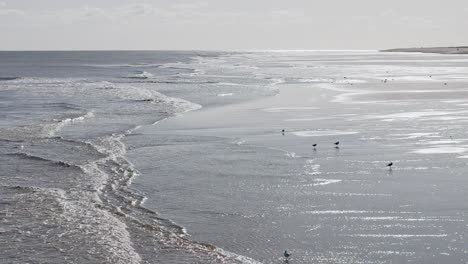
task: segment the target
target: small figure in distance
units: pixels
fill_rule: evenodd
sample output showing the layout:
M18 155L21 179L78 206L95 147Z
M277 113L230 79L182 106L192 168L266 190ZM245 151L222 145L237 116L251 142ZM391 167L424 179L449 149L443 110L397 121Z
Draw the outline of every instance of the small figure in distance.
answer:
M338 150L340 142L338 141L334 143L336 149L337 148Z
M314 149L316 148L317 144L315 143L312 145Z
M394 162L391 162L389 163L385 166L389 167L390 171L392 169L393 163Z
M285 133L285 129L282 129L282 134L284 137Z
M288 263L288 258L292 255L288 253L286 249L283 254L285 258L285 262Z

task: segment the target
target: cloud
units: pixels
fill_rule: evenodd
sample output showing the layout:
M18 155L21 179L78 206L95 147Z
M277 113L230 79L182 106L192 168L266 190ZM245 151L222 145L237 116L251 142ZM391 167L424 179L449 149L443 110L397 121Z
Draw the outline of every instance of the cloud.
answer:
M197 10L208 6L208 3L206 2L198 2L196 3L184 3L176 4L171 7L174 9Z
M134 3L136 4L132 4L119 7L113 10L112 11L113 14L117 16L147 16L156 14L158 10L152 5L151 4L143 3Z
M48 10L36 15L45 19L54 19L58 18L64 21L76 21L83 20L81 21L92 20L119 20L132 18L153 17L157 17L161 18L174 16L169 10L161 10L150 4L144 3L136 3L132 4L107 8L85 6L80 8L56 10Z
M15 16L13 15L23 16L24 14L24 12L22 10L18 9L5 8L7 5L7 3L3 1L0 1L0 16Z
M380 16L385 17L391 16L395 16L396 14L395 10L391 9L387 10L386 10L380 13Z
M222 10L214 10L210 8L208 2L201 2L192 3L177 3L170 5L163 6L148 2L141 2L107 7L85 6L78 8L38 10L29 12L26 20L18 20L17 25L22 24L33 25L41 27L57 26L57 20L64 24L83 23L92 23L109 22L116 25L128 22L147 22L163 24L180 25L192 24L203 25L213 25L220 26L228 24L255 24L268 23L279 24L287 22L291 23L303 20L305 17L304 13L280 10L262 10L256 13L244 11ZM0 0L0 15L25 15L21 10L1 8L4 2Z
M41 13L36 13L34 18L38 19L42 21L46 21L50 20L55 21L58 19L62 21L74 21L96 19L110 19L112 16L105 9L87 6L76 9L52 10L45 11Z
M19 9L10 9L2 8L0 4L0 16L24 16L25 14L25 12Z
M229 23L237 21L241 18L245 18L250 15L245 12L218 11L214 12L210 10L203 10L208 5L204 2L193 4L178 4L162 8L149 3L137 3L112 7L106 8L94 7L86 6L78 9L52 10L46 11L42 14L42 18L49 20L55 20L59 18L64 22L82 21L93 20L110 20L118 22L133 20L134 21L139 20L163 23L180 24L192 23L199 24L204 24L213 23L220 24L228 22ZM281 15L285 16L289 14L284 13Z

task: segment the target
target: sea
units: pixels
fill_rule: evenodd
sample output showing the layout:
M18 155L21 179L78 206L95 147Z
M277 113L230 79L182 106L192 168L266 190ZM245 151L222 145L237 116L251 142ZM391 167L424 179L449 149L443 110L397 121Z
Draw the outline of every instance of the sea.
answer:
M0 59L0 263L120 263L124 264L151 263L302 263L468 263L468 55L451 55L384 52L361 50L253 51L1 51ZM287 259L282 255L286 249L292 255Z

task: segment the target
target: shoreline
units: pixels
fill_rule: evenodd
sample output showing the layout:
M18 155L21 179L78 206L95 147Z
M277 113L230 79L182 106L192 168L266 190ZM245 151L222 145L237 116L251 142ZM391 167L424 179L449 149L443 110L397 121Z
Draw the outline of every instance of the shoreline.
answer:
M445 54L468 54L468 46L460 46L456 47L431 47L409 48L401 48L391 49L381 50L381 52L404 52L408 53L411 52L424 53Z

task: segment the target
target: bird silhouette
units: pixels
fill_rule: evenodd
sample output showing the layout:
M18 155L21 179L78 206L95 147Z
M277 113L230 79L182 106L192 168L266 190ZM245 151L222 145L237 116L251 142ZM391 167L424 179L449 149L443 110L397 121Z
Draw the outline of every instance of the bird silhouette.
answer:
M335 148L339 148L339 146L340 142L338 141L334 143L335 147Z
M286 259L287 262L288 258L292 255L288 253L286 249L283 254Z
M393 162L391 162L386 165L386 166L391 168L393 164Z
M314 148L318 145L314 143L312 146L313 146Z

